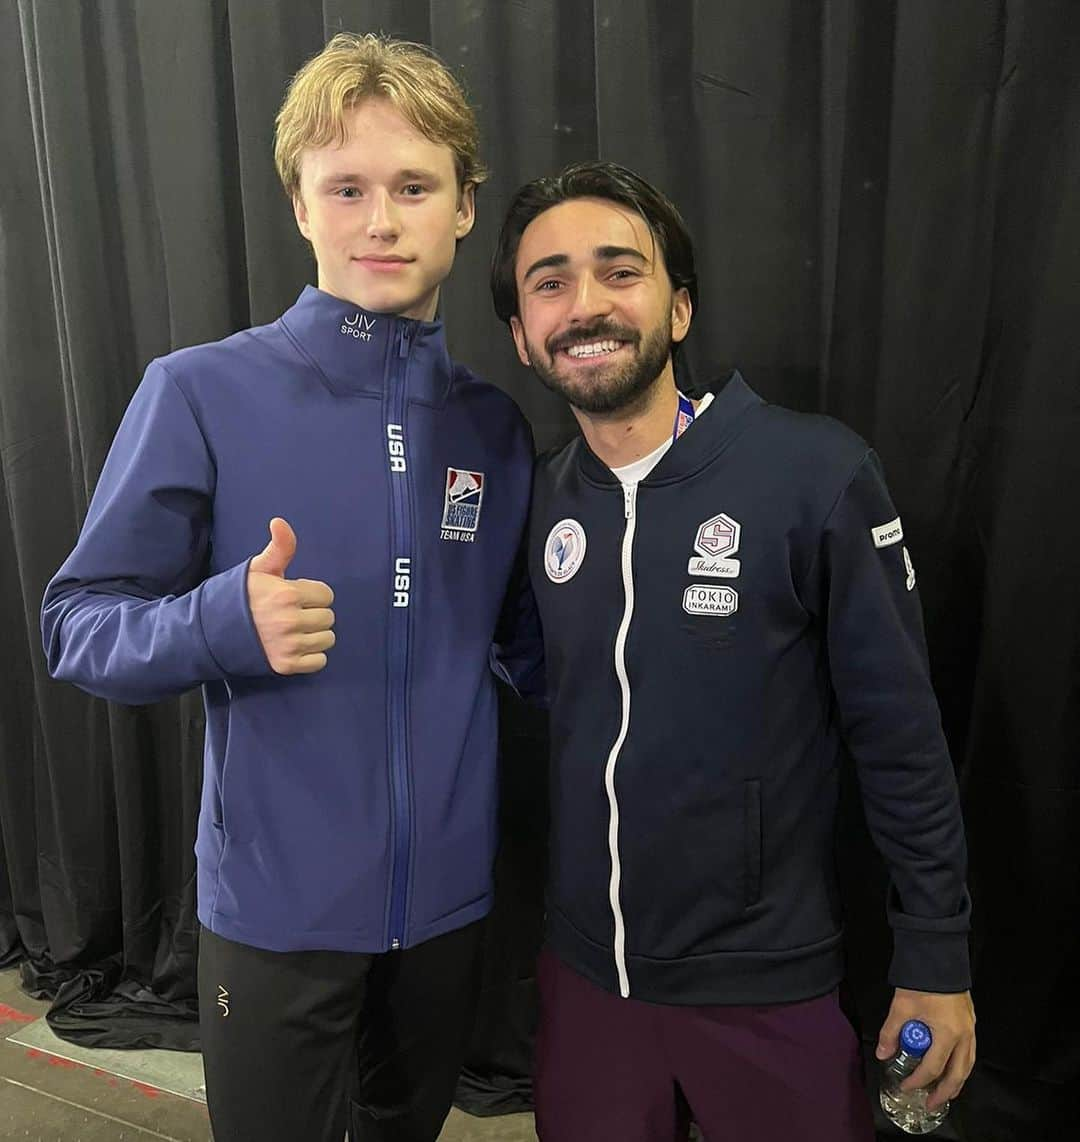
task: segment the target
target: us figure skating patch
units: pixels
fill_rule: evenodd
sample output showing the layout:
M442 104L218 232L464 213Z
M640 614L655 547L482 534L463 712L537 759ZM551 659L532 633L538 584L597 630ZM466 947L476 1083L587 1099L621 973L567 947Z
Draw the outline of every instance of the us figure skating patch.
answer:
M484 494L485 474L478 472L448 468L441 531L441 538L472 542L477 531Z

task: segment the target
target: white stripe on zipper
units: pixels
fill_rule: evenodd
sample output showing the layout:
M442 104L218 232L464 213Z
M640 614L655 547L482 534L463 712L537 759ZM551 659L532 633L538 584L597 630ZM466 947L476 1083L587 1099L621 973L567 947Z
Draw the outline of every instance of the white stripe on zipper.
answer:
M636 525L635 513L637 484L623 485L626 526L622 543L621 562L625 601L624 612L617 635L614 652L614 664L622 695L622 719L619 733L609 753L605 773L605 783L609 804L609 846L611 861L609 896L614 922L614 941L615 961L621 996L628 999L630 993L625 948L625 924L620 902L621 865L619 854L619 809L614 783L616 763L629 730L631 692L626 667L625 647L634 606L634 591L632 561L632 548Z

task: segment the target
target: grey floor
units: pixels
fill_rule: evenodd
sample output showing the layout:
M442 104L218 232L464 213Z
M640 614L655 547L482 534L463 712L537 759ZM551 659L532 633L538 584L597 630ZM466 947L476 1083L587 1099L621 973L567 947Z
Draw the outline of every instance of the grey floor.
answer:
M5 1142L146 1142L149 1138L175 1142L206 1142L210 1135L205 1104L197 1099L201 1076L197 1056L173 1052L133 1052L89 1051L55 1041L42 1019L48 1004L31 999L19 988L17 970L0 971L0 1141ZM531 1114L477 1119L454 1110L438 1142L537 1142ZM172 1091L183 1091L196 1097L185 1097Z

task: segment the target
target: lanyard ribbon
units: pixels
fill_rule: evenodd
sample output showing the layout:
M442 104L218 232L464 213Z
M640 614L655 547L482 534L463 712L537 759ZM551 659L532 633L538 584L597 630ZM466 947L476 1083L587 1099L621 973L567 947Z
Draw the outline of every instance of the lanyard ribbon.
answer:
M695 420L695 411L693 403L679 391L678 396L678 405L673 427L672 444L678 439Z

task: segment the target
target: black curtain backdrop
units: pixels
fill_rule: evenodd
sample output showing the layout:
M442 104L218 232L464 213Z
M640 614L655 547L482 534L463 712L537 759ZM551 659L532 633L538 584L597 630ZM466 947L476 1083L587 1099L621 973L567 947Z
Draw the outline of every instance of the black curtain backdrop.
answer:
M479 225L463 245L443 305L455 354L512 393L531 420L541 447L565 439L573 422L519 364L489 305L485 270L504 206L520 182L580 158L603 156L638 168L681 204L696 239L702 288L682 381L699 391L736 365L769 400L840 416L881 452L918 568L934 671L963 792L970 839L980 1065L954 1123L977 1142L1064 1141L1069 1084L1080 1081L1074 981L1080 973L1077 757L1080 749L1080 544L1072 494L1080 488L1080 5L1071 0L296 0L1 0L0 30L0 965L21 961L26 989L55 999L50 1018L58 1033L90 1043L195 1047L193 841L200 775L202 718L197 695L143 709L111 706L47 679L37 631L41 590L72 545L111 438L146 363L155 355L275 318L314 273L272 169L272 122L288 76L336 30L380 30L432 44L463 77L480 114L493 177L479 195ZM482 1015L461 1098L473 1110L513 1109L528 1099L532 956L538 937L543 840L543 726L509 702L504 727L504 847ZM852 1014L873 1037L887 999L879 870L861 829L857 791L848 785L839 853L849 914Z

